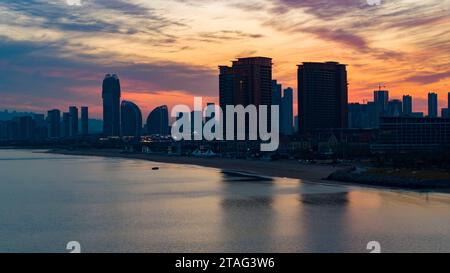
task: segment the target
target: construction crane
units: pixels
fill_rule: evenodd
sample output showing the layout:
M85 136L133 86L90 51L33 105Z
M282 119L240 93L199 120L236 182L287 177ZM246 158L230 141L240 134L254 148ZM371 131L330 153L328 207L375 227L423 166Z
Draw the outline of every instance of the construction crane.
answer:
M382 88L386 88L388 86L382 85L381 83L378 85L379 91L382 91Z

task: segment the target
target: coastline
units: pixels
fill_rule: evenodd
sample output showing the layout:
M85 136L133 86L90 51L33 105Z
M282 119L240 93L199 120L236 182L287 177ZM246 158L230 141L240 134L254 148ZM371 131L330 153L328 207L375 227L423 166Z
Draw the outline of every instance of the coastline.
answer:
M311 165L303 164L297 161L291 160L269 161L219 158L202 158L182 156L178 156L132 153L123 153L117 150L72 150L55 149L46 151L47 153L82 156L95 156L134 159L150 161L160 163L164 163L186 165L193 165L221 169L225 171L240 172L240 173L253 174L259 176L286 178L304 180L307 182L320 182L322 183L333 182L324 180L334 172L343 168L324 165ZM340 184L345 183L336 182Z
M419 188L415 185L407 185L391 184L383 182L371 183L367 183L362 179L353 180L331 179L334 175L348 171L349 166L314 165L306 164L293 160L266 161L222 158L202 158L183 156L160 155L156 154L124 153L119 150L78 150L53 149L45 151L47 153L80 156L92 156L144 160L159 163L190 165L220 169L224 171L249 175L264 177L298 179L305 183L316 183L324 185L333 185L379 189L427 193L439 193L450 194L450 189L444 188L423 187Z

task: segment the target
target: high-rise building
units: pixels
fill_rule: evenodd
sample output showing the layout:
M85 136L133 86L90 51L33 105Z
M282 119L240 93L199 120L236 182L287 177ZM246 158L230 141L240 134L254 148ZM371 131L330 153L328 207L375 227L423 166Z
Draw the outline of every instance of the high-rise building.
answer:
M235 97L235 82L236 82L235 78L235 73L233 72L233 68L226 66L219 66L220 73L219 78L219 103L222 110L225 111L227 105L234 105Z
M314 63L306 62L298 66L298 89L299 125L299 129L302 134L318 129L335 128L348 128L348 90L346 65L335 62L319 63Z
M13 120L8 120L6 125L7 135L8 140L15 140L19 139L19 117L16 116L11 119Z
M273 80L272 83L272 105L276 105L280 106L281 105L282 93L282 85L280 84L278 84L277 80Z
M428 117L433 118L437 117L438 115L438 95L435 93L430 92L428 95Z
M404 115L408 116L412 114L413 109L412 98L410 95L406 95L404 96L403 97L403 115Z
M387 90L378 90L374 91L374 101L376 108L377 112L381 115L385 114L386 113L388 109L389 95L389 91Z
M349 120L349 128L365 129L374 128L376 127L376 111L374 102L370 102L366 104L355 103L351 103L348 105L349 113L348 112Z
M449 91L448 96L447 108L442 108L441 111L441 116L444 118L450 118L450 93Z
M448 92L447 101L447 109L450 109L450 92Z
M7 126L7 122L2 120L0 120L0 140L6 140L8 139Z
M281 100L280 115L280 132L284 135L288 136L293 134L293 89L289 87L289 88L284 89L283 94L283 96Z
M403 109L403 105L401 100L395 99L388 102L388 112L387 110L388 116L394 117L398 117L402 115Z
M380 90L382 89L374 91L374 96L375 116L375 127L379 127L380 117L384 116L388 116L389 91L387 90Z
M251 57L249 58L238 58L238 60L232 62L232 67L220 67L221 69L221 76L229 76L230 71L233 76L231 77L226 77L232 79L231 90L226 88L221 88L221 102L223 97L227 97L228 94L224 94L230 92L233 94L232 99L232 105L241 105L246 106L251 104L256 106L263 105L272 105L272 59L263 57Z
M43 114L36 114L36 113L32 115L33 120L35 121L35 125L39 127L44 127L46 126L45 115Z
M296 116L294 118L294 132L297 133L299 132L299 127L298 129L299 123L299 118L300 117Z
M119 136L120 132L120 104L121 92L120 81L117 75L113 74L107 74L104 79L102 87L103 109L103 132L105 136Z
M141 111L137 105L130 101L122 101L121 106L121 135L130 137L130 136L138 138L141 136L142 126L142 115Z
M168 107L165 105L156 108L150 113L147 119L147 133L150 135L160 135L165 136L169 135L169 118Z
M47 116L48 130L48 137L51 138L59 138L61 134L60 126L61 120L61 115L60 110L56 109L54 109L49 111L48 112Z
M279 108L279 123L278 121L280 133L284 133L281 131L283 130L282 119L281 107L282 101L282 84L279 84L277 80L272 80L272 103L270 103L274 106L278 106Z
M88 107L84 107L86 106L82 107L81 108L81 135L85 136L89 135L89 111Z
M34 113L32 116L33 121L34 123L34 127L33 136L35 140L43 140L47 138L48 136L48 128L46 120L44 114L38 114Z
M75 106L71 106L70 108L69 106L70 120L70 135L71 137L75 137L78 136L79 130L78 131L79 123L79 119L78 108Z
M272 106L272 59L264 57L252 57L248 58L239 58L232 62L232 66L220 66L219 87L220 106L224 111L227 105L241 105L245 107L249 105L254 105L257 107L261 105ZM223 119L224 127L224 132L226 133L227 120ZM268 120L269 122L268 127L270 127L270 122L271 118L269 115ZM248 123L245 128L249 128Z
M35 125L33 118L30 116L22 116L20 117L19 118L19 139L22 140L28 140L32 139L34 135L33 136Z
M69 112L64 112L63 115L63 119L62 124L63 122L62 131L62 136L65 137L70 137L71 127L71 120L70 116L71 116Z

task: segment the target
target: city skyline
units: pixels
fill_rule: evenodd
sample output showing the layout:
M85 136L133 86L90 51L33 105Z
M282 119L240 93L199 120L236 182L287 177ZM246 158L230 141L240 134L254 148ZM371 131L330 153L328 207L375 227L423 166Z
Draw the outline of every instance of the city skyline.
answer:
M100 0L82 1L82 6L69 6L63 1L32 1L2 2L0 25L3 33L0 37L1 71L0 91L2 96L0 108L44 113L52 108L65 109L69 104L90 106L91 117L101 118L101 100L98 96L98 79L108 72L117 73L123 78L123 99L133 101L147 114L158 105L190 104L193 96L204 96L205 101L218 102L217 65L242 56L267 56L274 59L273 77L285 86L296 87L296 65L309 61L337 61L348 65L349 83L349 102L361 102L370 98L379 83L387 86L392 98L400 99L405 93L413 96L415 111L427 112L427 94L435 91L439 96L439 109L446 107L446 98L450 88L450 78L447 34L450 27L447 15L450 1L412 1L402 0L371 7L364 1L336 1L333 5L318 1L269 0L265 1L201 1L197 0L179 1L104 1ZM358 20L350 20L342 15L350 15Z
M410 109L405 112L411 111L417 114L423 114L429 117L430 105L430 95L433 95L433 111L437 112L435 116L447 117L447 110L450 106L450 92L443 94L445 98L440 98L436 92L427 92L426 105L422 107L417 107L416 102L417 98L408 94L404 94L399 98L396 97L392 98L390 90L382 90L381 88L386 86L379 85L377 90L373 90L374 101L370 101L370 98L364 98L362 102L358 102L348 101L348 106L355 105L355 104L366 105L377 101L377 94L388 94L384 99L385 108L387 108L389 104L399 102L401 103L400 112L404 112L403 105L403 101L407 98ZM283 97L277 98L277 96L281 96L282 87L284 92L287 90L291 92L290 96L293 103L293 118L297 118L298 114L298 104L299 98L296 91L299 90L292 87L286 87L276 79L273 79L271 92L272 102L275 98L274 105L281 105ZM116 100L117 108L120 108L120 101L127 102L131 102L121 98L122 93L119 75L110 73L103 76L103 88L100 88L101 97L105 95L105 90L111 90L115 87L109 87L105 89L105 82L114 77L117 82L117 89L113 92L118 92ZM16 112L22 114L44 114L50 111L49 109L40 111L32 111L10 108L0 109L0 111L12 114ZM104 109L109 107L104 105L105 101L103 99L103 105L88 104L91 106L82 106L81 109L86 108L100 108L101 112L96 114L98 115L93 118L101 121L105 120L105 113ZM205 106L209 103L214 104L216 101L220 101L220 91L217 98L212 99L214 102L205 102ZM240 59L252 59L254 58L271 59L266 57L243 57ZM161 105L157 105L150 109L149 113L162 106ZM187 105L192 105L194 97L190 97L190 101L185 104ZM133 102L132 102L139 110L148 108L146 107L141 107ZM312 62L318 64L325 64L336 63L334 62L326 62L322 63L318 62ZM69 101L67 104L69 109L73 107ZM219 66L220 70L227 67L223 66ZM218 82L219 88L221 83L219 78ZM52 107L56 110L60 110L58 108ZM115 124L117 128L121 126ZM300 86L298 82L296 86ZM347 97L351 97L349 93ZM414 111L416 110L423 110L421 111ZM299 64L298 66L303 66Z

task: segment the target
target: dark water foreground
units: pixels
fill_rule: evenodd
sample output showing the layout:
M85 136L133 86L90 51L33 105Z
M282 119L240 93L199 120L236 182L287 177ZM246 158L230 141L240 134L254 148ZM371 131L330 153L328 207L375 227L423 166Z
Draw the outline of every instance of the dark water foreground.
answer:
M387 187L408 190L433 191L437 191L445 193L450 193L450 180L446 179L423 179L411 177L404 177L388 175L382 175L363 173L354 173L352 168L345 170L339 170L334 172L326 179L332 181L337 181L362 185L381 187Z
M412 192L312 184L290 179L258 178L221 170L184 165L166 164L127 159L57 155L34 153L28 151L0 150L0 252L64 252L68 241L79 241L84 252L366 252L367 242L378 241L384 252L450 252L450 194L424 194ZM161 169L152 170L156 165Z

